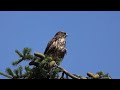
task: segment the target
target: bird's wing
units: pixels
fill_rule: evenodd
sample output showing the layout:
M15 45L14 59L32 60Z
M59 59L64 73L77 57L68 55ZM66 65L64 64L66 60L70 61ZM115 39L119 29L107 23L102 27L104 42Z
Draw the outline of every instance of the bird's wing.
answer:
M44 54L47 54L48 51L51 50L53 42L57 40L54 38L53 39L49 41L46 48L44 52Z

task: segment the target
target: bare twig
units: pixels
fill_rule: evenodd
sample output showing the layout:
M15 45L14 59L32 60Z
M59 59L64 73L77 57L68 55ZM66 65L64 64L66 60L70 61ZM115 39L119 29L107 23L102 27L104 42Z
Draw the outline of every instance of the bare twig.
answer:
M62 72L62 75L60 79L63 79L64 77L64 72Z

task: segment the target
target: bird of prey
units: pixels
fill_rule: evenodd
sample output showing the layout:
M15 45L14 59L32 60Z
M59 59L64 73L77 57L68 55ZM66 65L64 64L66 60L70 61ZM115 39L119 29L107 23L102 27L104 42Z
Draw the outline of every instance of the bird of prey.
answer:
M52 60L56 62L57 65L61 65L60 64L64 57L67 52L66 45L66 41L67 33L62 31L58 31L60 32L57 32L53 38L49 41L45 50L44 55L52 58Z

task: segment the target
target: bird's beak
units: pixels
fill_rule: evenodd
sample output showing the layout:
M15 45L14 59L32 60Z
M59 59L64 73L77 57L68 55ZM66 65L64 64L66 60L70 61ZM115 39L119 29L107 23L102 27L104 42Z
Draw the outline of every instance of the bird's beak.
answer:
M69 34L66 34L66 38L68 35Z

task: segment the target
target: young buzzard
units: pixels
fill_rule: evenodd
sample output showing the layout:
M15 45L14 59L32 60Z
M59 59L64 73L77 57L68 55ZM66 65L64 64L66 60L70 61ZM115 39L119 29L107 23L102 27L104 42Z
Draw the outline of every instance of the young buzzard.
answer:
M44 56L49 56L50 57L55 61L57 65L60 65L61 60L62 61L64 57L67 52L66 45L66 36L67 36L66 32L64 32L60 31L56 33L55 36L51 39L52 40L48 42L50 43L48 43L44 53L46 55Z

